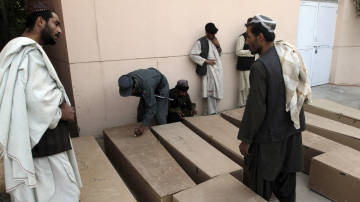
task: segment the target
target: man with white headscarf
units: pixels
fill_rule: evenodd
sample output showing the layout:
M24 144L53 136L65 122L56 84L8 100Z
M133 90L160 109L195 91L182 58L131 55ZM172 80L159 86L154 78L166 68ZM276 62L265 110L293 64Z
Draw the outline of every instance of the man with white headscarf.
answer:
M82 185L74 152L72 146L67 122L74 120L75 112L60 81L54 68L41 45L54 45L61 33L59 16L52 9L49 0L28 0L26 6L26 28L22 36L11 40L0 53L0 142L3 150L6 190L10 195L12 201L19 202L78 202L80 195L79 189Z
M275 36L274 32L276 24L273 20L266 16L256 15L249 24L247 43L252 54L260 53L260 58L251 65L250 82L250 90L244 114L238 135L238 139L242 141L240 145L240 151L245 157L245 169L244 180L254 191L267 200L271 198L272 192L282 202L294 202L296 197L296 172L303 171L302 146L302 140L301 133L305 128L305 120L303 106L304 101L310 97L310 90L306 75L306 69L298 52L286 43L274 42Z

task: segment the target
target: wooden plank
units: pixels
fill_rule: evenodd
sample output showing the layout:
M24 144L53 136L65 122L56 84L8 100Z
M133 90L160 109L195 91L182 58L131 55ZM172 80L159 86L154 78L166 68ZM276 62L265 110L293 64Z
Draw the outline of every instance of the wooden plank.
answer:
M360 152L350 148L346 147L341 149L340 149L329 152L313 158L310 171L309 183L309 187L319 193L335 201L339 201L358 202L360 198L360 194L359 190L360 184Z
M136 201L123 181L111 164L93 137L89 136L80 137L72 139L73 144L83 184L80 197L81 202L117 201L120 202L126 201L127 202L136 202Z
M345 147L345 146L336 142L323 137L308 131L303 131L302 134L303 155L304 163L304 172L308 174L309 174L311 163L312 158L316 156L320 155L324 153L333 151Z
M134 137L133 132L135 125L128 125L126 126L118 127L104 130L104 136L105 150L107 155L126 181L132 191L140 201L145 202L152 201L171 202L173 194L191 187L195 185L195 184L185 172L177 163L155 137L151 134L150 130L146 129L143 135L139 137Z
M238 108L233 110L229 110L221 113L221 116L227 120L231 123L238 127L240 127L241 122L245 109L245 107L241 108Z
M242 173L242 168L208 143L180 122L152 127L152 129L166 148L183 167L196 183L200 183L211 178L228 173Z
M318 115L313 114L306 112L305 114L306 118L307 130L339 143L350 147L360 151L360 129L329 119L323 117Z
M259 196L243 184L237 180L233 176L226 174L212 179L198 185L190 189L181 192L174 195L174 202L242 202L246 201L257 202L266 202L263 198Z
M185 118L184 123L186 125L219 150L227 156L238 164L242 166L244 165L244 156L240 153L239 146L241 141L237 139L239 129L235 126L218 115L213 115L211 116L207 116L189 117Z
M304 109L309 112L315 114L331 119L337 121L359 128L360 128L360 110L339 104L335 102L325 99L313 99L311 104L308 104L304 105Z

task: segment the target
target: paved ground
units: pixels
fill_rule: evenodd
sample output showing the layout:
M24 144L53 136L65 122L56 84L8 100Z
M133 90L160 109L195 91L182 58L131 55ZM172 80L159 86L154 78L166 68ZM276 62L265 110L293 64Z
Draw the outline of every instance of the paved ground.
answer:
M328 99L341 104L358 109L360 109L360 87L348 86L325 85L324 85L320 86L314 87L313 86L312 91L313 98L323 98Z

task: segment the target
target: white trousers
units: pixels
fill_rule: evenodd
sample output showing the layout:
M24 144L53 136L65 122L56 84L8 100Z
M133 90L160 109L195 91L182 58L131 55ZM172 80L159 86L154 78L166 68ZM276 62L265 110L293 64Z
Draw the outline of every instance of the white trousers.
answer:
M216 98L210 96L208 97L207 98L207 115L209 115L216 114L217 112L217 107L219 100Z
M37 187L31 188L24 184L19 187L10 193L12 202L79 202L80 196L80 191L76 183L75 175L66 152L46 157L38 158L34 158L34 163L37 181Z
M239 107L245 106L246 104L247 98L249 93L250 85L249 79L250 71L239 71L239 88L238 93L239 103Z

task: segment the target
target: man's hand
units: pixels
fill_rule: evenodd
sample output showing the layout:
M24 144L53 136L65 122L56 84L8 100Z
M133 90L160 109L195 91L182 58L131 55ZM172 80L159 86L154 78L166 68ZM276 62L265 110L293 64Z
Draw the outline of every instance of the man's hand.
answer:
M182 118L183 116L184 118L184 114L180 111L175 112Z
M142 125L137 126L134 131L134 133L135 137L140 136L144 133L145 127L145 126L141 124Z
M215 65L216 64L216 60L212 59L206 59L205 62L206 63L210 65Z
M220 48L220 44L218 40L216 39L218 38L213 38L215 39L211 40L214 45L218 48Z
M250 145L246 143L242 142L239 146L240 151L241 153L244 157L249 155L249 149Z
M61 119L65 121L70 121L70 122L75 120L75 112L74 108L70 106L66 103L64 103L60 106L62 114L62 115Z

